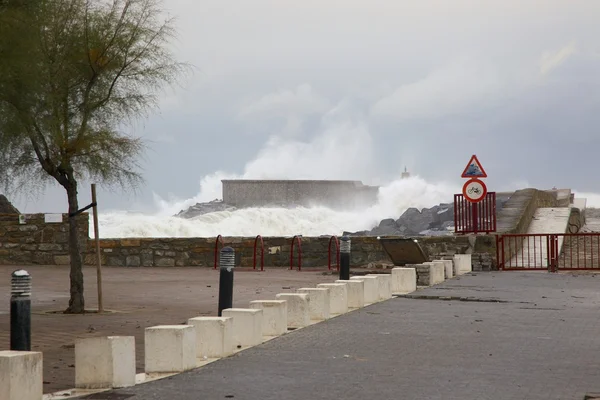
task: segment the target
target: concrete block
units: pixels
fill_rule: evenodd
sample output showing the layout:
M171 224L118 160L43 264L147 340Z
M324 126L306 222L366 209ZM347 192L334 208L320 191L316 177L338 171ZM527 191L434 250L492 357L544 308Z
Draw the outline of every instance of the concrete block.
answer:
M136 373L135 340L134 336L110 336L102 337L79 338L75 340L75 388L96 389L119 388L134 386Z
M262 322L262 336L278 336L287 332L288 324L288 304L285 298L278 300L258 300L250 302L250 309L260 309L263 311Z
M370 274L366 276L373 276L377 277L378 281L379 291L379 300L383 301L391 298L392 297L391 278L391 274Z
M145 371L147 374L156 373L168 373L181 372L192 369L196 367L196 336L195 327L188 325L163 325L159 326L149 327L145 329Z
M456 254L453 256L453 260L456 266L456 275L461 275L467 273L472 272L472 265L471 254Z
M454 268L453 264L454 264L452 260L441 260L444 262L445 268L445 279L450 279L454 277L455 276L454 272Z
M364 297L365 305L375 303L379 301L379 282L376 276L357 276L349 278L352 280L364 281Z
M330 291L330 314L342 314L348 311L347 289L347 285L343 283L327 283L323 284L318 284L317 287L320 288L328 288Z
M187 325L194 326L196 338L196 358L218 358L225 357L233 353L233 319L229 317L195 317L187 320Z
M405 294L410 293L416 291L417 287L417 283L416 268L396 267L392 269L391 277L392 275L392 294Z
M365 303L364 294L364 280L336 280L335 283L347 283L347 290L348 308L353 309L364 307Z
M16 351L0 351L0 399L5 400L41 400L43 395L43 356L41 352Z
M444 263L435 263L423 263L425 264L429 264L429 285L435 285L444 282L445 278L445 268Z
M257 345L262 343L262 330L263 310L259 309L230 308L222 311L222 317L233 317L233 334L232 336L234 349L237 348Z
M302 293L281 293L276 295L276 299L287 301L287 328L301 328L310 325L310 316L308 294Z
M326 288L301 288L296 291L299 293L303 293L308 294L309 310L310 320L320 321L325 320L330 318L330 289Z
M451 261L449 262L442 260L434 260L432 263L435 265L440 265L443 267L444 271L444 279L449 279L453 277L452 269L452 265Z

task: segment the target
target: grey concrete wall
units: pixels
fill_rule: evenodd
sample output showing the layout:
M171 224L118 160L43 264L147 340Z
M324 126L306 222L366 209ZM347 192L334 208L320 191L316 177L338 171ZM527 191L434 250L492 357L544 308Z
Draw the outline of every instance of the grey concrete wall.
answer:
M358 181L308 180L223 180L223 202L238 207L275 206L307 206L320 205L338 209L348 209L366 207L375 204L377 199L378 187L365 185Z

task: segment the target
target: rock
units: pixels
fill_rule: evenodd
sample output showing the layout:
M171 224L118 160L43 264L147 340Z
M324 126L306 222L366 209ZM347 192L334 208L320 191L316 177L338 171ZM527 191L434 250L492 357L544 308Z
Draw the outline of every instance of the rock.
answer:
M11 203L4 195L0 194L0 213L11 214L20 214L19 210L14 207Z
M429 208L424 208L420 210L416 208L409 208L396 220L389 218L383 220L375 227L369 231L351 232L344 232L344 235L353 236L441 236L453 234L454 218L454 207L453 203L443 203ZM497 199L497 212L501 209L511 196L499 196Z
M185 210L182 210L177 214L175 216L188 219L192 218L209 213L223 211L232 211L236 210L236 207L226 204L221 201L216 199L212 201L204 203L198 203L192 206Z

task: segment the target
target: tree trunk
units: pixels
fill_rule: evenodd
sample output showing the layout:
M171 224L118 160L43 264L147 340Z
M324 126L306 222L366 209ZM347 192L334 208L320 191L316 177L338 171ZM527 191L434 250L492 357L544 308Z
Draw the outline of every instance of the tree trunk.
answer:
M82 271L83 262L78 232L77 217L69 217L69 243L70 265L70 296L69 305L65 313L73 314L85 312L83 272ZM70 179L69 183L66 187L69 206L69 214L75 213L79 209L78 205L77 190L77 183L74 179Z

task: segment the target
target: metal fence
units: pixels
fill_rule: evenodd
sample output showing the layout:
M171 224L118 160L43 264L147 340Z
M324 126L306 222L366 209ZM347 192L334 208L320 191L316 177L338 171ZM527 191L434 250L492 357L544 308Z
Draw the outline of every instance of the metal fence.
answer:
M461 194L454 194L454 221L455 233L463 234L470 233L490 233L496 231L496 192L488 192L485 198L480 203L471 203Z
M554 272L558 270L600 270L600 233L578 233L576 234L510 234L497 236L497 250L499 269L508 270L548 270Z

